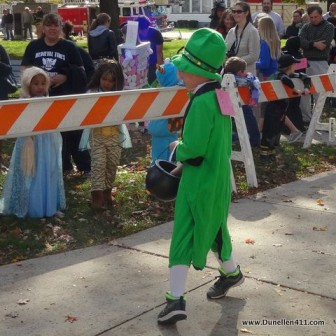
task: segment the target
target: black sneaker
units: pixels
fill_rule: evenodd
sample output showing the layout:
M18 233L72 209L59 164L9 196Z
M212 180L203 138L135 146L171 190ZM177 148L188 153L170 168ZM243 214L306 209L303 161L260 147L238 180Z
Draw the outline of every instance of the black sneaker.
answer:
M240 267L238 266L239 273L235 276L225 275L220 272L222 274L218 277L218 279L210 289L208 290L207 295L208 299L219 299L225 296L230 288L238 286L244 282L244 277L241 271L240 272Z
M167 303L165 308L159 313L158 318L158 324L166 325L170 324L174 324L178 321L187 319L187 315L185 309L186 307L186 303L184 297L182 296L178 299L174 299L171 295L170 293L166 293L166 297Z

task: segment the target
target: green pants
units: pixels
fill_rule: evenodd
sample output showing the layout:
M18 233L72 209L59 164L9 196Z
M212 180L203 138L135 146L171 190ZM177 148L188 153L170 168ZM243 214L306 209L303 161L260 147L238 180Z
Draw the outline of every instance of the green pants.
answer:
M183 190L179 190L179 194L175 206L175 218L169 257L169 267L177 265L184 265L188 266L193 265L195 269L201 269L205 268L207 255L210 249L220 253L220 256L223 261L231 259L232 247L231 238L227 226L227 219L229 206L227 206L227 212L223 216L223 221L218 225L207 220L207 215L191 204L188 200L188 196Z

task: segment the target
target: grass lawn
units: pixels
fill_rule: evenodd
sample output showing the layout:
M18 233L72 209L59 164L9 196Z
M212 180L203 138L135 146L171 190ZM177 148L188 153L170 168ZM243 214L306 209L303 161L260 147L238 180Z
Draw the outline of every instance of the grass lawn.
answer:
M25 259L102 243L169 221L173 218L173 203L165 203L156 201L145 191L144 184L146 168L150 163L150 137L134 129L131 133L133 148L125 150L123 152L114 190L115 205L113 211L95 212L88 206L90 201L90 187L89 180L76 174L64 177L67 203L67 208L63 216L43 219L20 219L10 216L0 216L0 264L5 264ZM248 188L243 165L234 161L233 166L238 192L233 198L239 198L320 172L336 168L336 148L324 145L314 145L306 150L302 150L302 143L291 144L283 143L277 150L277 161L266 165L259 160L259 154L257 150L253 152L254 156L259 188ZM4 47L9 51L12 58L20 58L27 42L3 42ZM14 142L12 138L3 141L2 161L8 166ZM164 48L165 57L173 55L186 41L180 40L165 43ZM322 117L327 118L336 114L333 108L326 106ZM6 176L5 172L0 172L0 195ZM77 44L86 44L83 40Z
M2 40L1 45L5 48L11 59L22 59L23 54L26 47L29 43L29 41L6 41ZM186 45L186 40L179 40L178 39L164 43L164 57L170 57L174 55L180 47ZM87 50L87 42L86 38L77 38L77 45Z

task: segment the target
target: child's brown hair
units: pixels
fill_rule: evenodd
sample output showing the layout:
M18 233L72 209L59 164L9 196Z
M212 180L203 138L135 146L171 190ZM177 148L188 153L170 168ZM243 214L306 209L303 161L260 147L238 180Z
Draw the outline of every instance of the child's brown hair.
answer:
M106 60L105 62L100 64L98 68L95 72L91 80L88 85L88 89L98 89L100 86L100 78L109 74L111 75L114 81L114 83L113 90L118 91L123 90L124 86L124 76L122 68L119 62L118 62L114 60Z
M232 73L230 74L237 75L241 70L242 72L246 71L247 65L246 61L239 57L237 57L233 56L235 57L231 57L225 62L224 69L224 73Z

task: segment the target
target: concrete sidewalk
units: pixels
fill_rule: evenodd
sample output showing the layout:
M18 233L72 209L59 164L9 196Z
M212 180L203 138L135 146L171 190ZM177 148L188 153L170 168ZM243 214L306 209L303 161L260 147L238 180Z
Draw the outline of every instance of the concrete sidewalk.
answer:
M218 301L208 301L205 294L217 274L214 256L209 255L207 267L204 271L198 272L192 269L189 274L188 283L187 305L188 319L172 327L158 327L156 317L164 305L164 292L169 288L167 258L172 227L170 222L108 244L35 259L0 267L0 336L7 336L124 336L128 335L161 336L179 335L183 336L256 335L305 335L336 335L336 253L335 249L336 233L336 170L282 186L232 204L229 222L234 246L235 257L246 277L245 284L231 290L226 298ZM266 325L243 325L249 319ZM246 239L253 240L255 244L248 244ZM311 327L310 323L325 323Z

